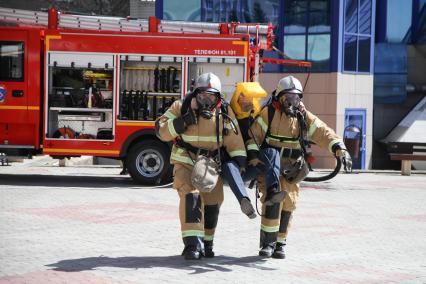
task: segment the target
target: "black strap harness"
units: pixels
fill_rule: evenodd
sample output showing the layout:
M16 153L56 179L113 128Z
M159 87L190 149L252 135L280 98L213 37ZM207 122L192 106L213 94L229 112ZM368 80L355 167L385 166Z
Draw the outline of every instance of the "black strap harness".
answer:
M222 136L227 134L228 130L225 126L225 119L229 120L232 126L234 132L237 134L237 129L232 119L228 114L228 104L225 100L221 98L221 106L216 109L216 114L215 116L216 120L216 124L215 126L217 142L217 149L213 151L193 146L189 143L185 142L182 138L175 140L175 145L186 150L187 151L192 153L196 156L200 155L204 155L210 157L215 157L221 167L221 161L225 158L225 154L224 147L220 145L220 121L219 117L222 115L224 118L223 123ZM185 114L190 106L192 98L196 95L193 91L187 95L183 101L181 109L181 115Z
M276 147L271 145L267 143L265 138L261 148L265 148L269 147L277 150L281 153L281 157L286 158L298 159L301 156L306 157L306 152L307 154L306 148L307 142L306 131L307 127L306 125L305 116L301 112L297 111L297 118L299 126L299 136L291 138L292 137L283 137L274 135L270 133L271 124L275 113L275 109L270 102L267 107L268 107L268 127L265 136L280 141L280 142L291 141L291 142L298 141L301 146L301 149L295 149L284 147Z

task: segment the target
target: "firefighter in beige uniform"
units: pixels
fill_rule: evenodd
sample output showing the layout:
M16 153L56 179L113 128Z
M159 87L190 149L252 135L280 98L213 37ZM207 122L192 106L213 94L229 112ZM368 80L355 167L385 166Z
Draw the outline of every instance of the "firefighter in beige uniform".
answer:
M192 93L188 94L183 101L176 101L156 122L157 135L164 141L174 141L171 156L171 162L174 166L174 187L178 192L180 200L179 213L183 242L185 246L183 253L184 259L198 259L202 256L213 257L213 238L218 219L219 209L223 200L223 184L220 178L212 191L208 193L197 190L191 182L191 174L193 170L194 162L200 155L217 156L229 155L241 168L245 168L246 158L245 146L232 110L220 97L221 85L219 78L212 73L205 73L197 78L195 89Z
M336 133L317 117L307 110L302 114L297 112L303 93L302 86L298 80L291 75L280 80L272 98L272 103L264 107L259 115L252 125L249 132L251 138L247 143L248 163L251 165L259 163L259 148L271 148L276 149L276 154L281 156L281 168L280 183L287 193L284 202L266 206L262 203L262 214L260 237L260 248L259 255L264 257L285 258L284 248L293 211L295 210L299 191L299 183L308 173L307 166L304 162L301 135L321 147L327 149L341 159L346 169L349 170L351 166L351 159L341 138ZM263 202L265 194L264 177L260 176L258 180Z

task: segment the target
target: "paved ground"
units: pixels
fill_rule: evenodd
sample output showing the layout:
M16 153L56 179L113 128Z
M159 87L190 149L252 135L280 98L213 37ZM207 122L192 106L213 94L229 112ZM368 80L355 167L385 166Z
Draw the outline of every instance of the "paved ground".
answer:
M170 187L150 188L135 186L128 177L118 176L120 169L115 167L93 167L81 165L64 168L53 167L47 162L34 165L30 163L0 168L0 283L117 283L122 284L145 283L254 283L279 281L283 283L426 283L426 175L416 174L408 177L393 173L378 173L340 174L330 182L313 184L304 183L299 205L296 213L285 260L261 259L257 256L258 236L260 218L250 220L240 212L236 201L227 188L216 235L216 258L189 262L179 256L182 249L178 218L177 195Z

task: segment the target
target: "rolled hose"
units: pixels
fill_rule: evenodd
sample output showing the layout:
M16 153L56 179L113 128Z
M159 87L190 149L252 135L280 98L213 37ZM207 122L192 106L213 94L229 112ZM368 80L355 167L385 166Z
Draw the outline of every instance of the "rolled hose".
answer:
M336 176L339 172L341 168L342 164L341 159L335 156L337 162L336 166L332 172L327 175L318 177L311 177L307 176L303 181L312 182L320 182L325 181L331 179Z

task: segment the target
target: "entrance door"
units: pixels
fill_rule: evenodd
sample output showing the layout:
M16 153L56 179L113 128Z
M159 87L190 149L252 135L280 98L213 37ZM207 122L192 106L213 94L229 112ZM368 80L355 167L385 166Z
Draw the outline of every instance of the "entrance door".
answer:
M366 109L345 109L345 129L343 135L346 147L351 155L353 162L353 169L365 169L366 135Z

